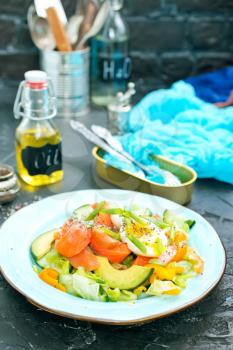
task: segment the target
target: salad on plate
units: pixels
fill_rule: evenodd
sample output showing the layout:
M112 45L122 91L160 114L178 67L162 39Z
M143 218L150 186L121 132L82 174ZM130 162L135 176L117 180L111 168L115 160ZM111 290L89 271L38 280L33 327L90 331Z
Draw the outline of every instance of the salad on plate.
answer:
M105 302L130 301L151 296L157 296L168 295L172 296L180 294L186 287L188 280L202 273L204 268L204 262L198 254L189 244L189 235L195 222L187 218L183 218L166 209L161 216L148 209L142 209L135 205L130 208L123 208L116 204L104 201L97 203L87 204L76 209L68 220L61 227L42 234L31 243L31 251L33 259L33 268L40 279L49 285L62 291L85 299Z

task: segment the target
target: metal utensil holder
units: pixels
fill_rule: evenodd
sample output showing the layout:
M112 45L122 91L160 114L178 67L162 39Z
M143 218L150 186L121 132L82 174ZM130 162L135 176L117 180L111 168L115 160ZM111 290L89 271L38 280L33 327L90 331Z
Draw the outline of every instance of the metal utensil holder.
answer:
M79 117L88 113L89 109L89 102L90 98L89 93L89 71L90 51L88 47L86 49L77 51L67 52L63 52L46 50L40 51L40 61L41 69L45 71L50 77L52 81L57 99L58 116L63 117Z

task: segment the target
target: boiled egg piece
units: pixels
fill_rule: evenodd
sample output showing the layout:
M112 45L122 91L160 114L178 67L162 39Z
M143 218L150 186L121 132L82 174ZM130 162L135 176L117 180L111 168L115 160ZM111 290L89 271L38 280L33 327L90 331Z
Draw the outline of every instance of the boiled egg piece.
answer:
M121 240L128 245L128 248L134 253L138 255L149 257L158 257L158 238L164 247L167 247L169 242L164 230L163 230L152 223L146 222L145 226L131 221L131 223L129 226L125 224L121 226L120 230ZM146 252L142 252L129 238L129 234L133 236L141 243L142 243L145 248Z

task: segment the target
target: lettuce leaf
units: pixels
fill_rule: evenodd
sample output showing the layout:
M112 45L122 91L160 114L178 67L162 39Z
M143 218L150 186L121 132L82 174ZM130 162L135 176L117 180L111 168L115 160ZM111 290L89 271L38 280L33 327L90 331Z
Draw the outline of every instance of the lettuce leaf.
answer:
M59 277L59 282L65 286L68 293L81 297L85 299L97 301L114 301L112 302L121 301L132 301L137 299L137 296L133 293L127 290L113 289L107 286L105 282L93 273L85 271L84 268L80 268L72 274L61 274Z
M87 271L84 267L79 267L75 272L75 274L78 274L87 278L89 278L97 283L101 284L102 285L106 285L106 282L100 277L95 273Z
M68 274L71 266L69 262L66 258L62 256L53 248L47 253L47 254L37 261L37 263L40 267L47 268L52 268L62 274Z
M149 288L146 293L148 295L160 296L164 294L168 294L173 295L179 294L181 290L179 286L176 286L173 282L169 281L162 281L155 279L154 281Z
M193 271L193 266L190 262L183 260L178 262L177 263L176 261L175 266L179 266L184 268L184 272L182 273L186 274Z
M121 301L133 301L137 299L137 295L129 291L125 290L121 290L118 288L113 289L109 288L104 288L108 297L109 301L114 301L112 302Z
M189 273L175 276L173 280L174 283L178 286L182 288L186 288L186 283L188 279L194 277L195 275L196 274L191 272Z
M67 292L73 295L78 295L76 291L73 286L73 275L71 274L60 274L59 277L59 283L60 283L66 287Z
M106 294L107 293L103 293L103 289L102 289L100 284L97 283L91 279L76 273L72 275L73 281L73 288L78 295L85 299L97 301L107 301Z

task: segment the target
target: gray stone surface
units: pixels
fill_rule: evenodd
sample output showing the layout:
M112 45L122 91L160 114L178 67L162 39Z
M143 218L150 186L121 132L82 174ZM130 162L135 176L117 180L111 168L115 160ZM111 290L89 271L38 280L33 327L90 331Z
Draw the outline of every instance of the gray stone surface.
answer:
M225 245L228 258L226 271L223 279L218 286L203 300L190 308L170 317L155 321L148 324L126 327L97 325L68 319L49 314L28 303L25 298L12 289L0 275L0 350L76 350L80 349L103 350L117 350L121 349L140 350L159 350L163 349L180 350L233 350L233 199L233 193L232 186L212 180L198 180L194 188L193 199L188 207L200 213L214 226ZM62 132L63 138L63 144L65 179L61 184L43 188L34 192L29 192L24 188L14 203L0 206L0 224L4 221L16 207L24 206L52 194L74 190L92 188L112 188L112 186L99 179L96 175L90 151L92 147L69 128L67 121L63 119L57 119L57 124ZM11 89L5 90L1 86L0 93L0 161L15 165L14 152L14 132L17 124L12 115L12 102L14 98L15 89L13 85ZM93 122L106 125L106 115L104 111L94 111L84 120L87 125Z

